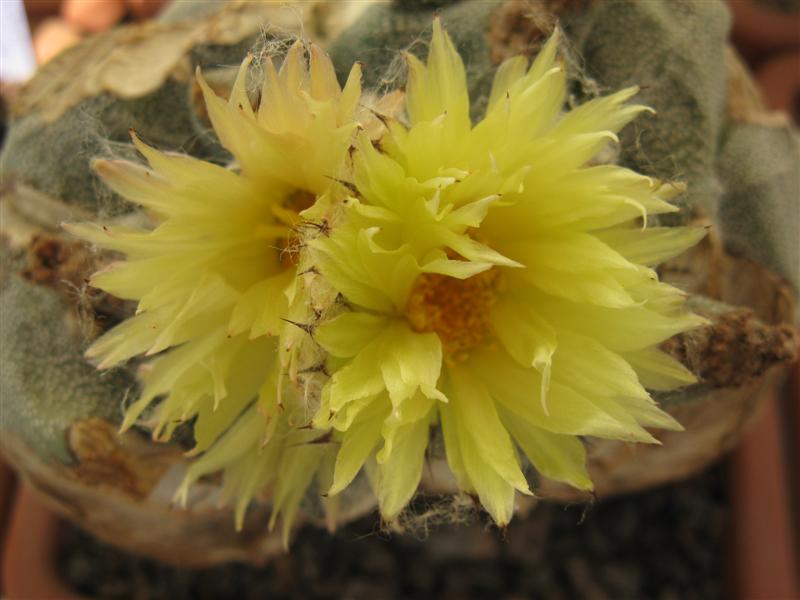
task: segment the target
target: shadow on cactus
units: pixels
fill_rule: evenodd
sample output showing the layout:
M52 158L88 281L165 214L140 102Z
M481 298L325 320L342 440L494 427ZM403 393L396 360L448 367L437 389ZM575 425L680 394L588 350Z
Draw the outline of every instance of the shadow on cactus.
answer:
M148 226L69 224L69 232L126 257L92 277L92 285L139 305L136 314L95 341L86 355L106 369L139 355L152 356L141 369L142 394L126 413L124 429L143 418L157 440L168 440L178 424L191 421L194 436L193 461L177 497L191 503L191 485L203 476L223 472L223 497L235 503L237 528L253 498L271 500L274 520L283 514L285 543L301 499L312 484L323 499L329 522L336 523L339 495L365 470L385 520L395 521L418 489L432 432L442 432L448 467L460 491L476 496L498 525L507 525L514 512L515 493L532 494L519 454L525 455L541 476L591 491L582 436L657 444L647 427L680 429L680 424L658 407L645 389L669 390L695 381L689 370L657 348L662 341L705 321L684 309L684 293L660 281L653 267L700 241L704 229L649 227L648 216L678 210L668 201L683 189L597 159L619 130L648 108L627 102L638 92L632 87L566 111L566 77L559 59L560 35L556 30L531 64L523 57L508 58L497 70L484 118L472 124L463 62L437 18L426 64L409 53L407 91L377 98L361 92L361 65L354 65L342 89L328 58L317 46L294 43L277 71L270 57L263 62L263 84L255 107L247 90L252 57L245 59L227 101L216 96L198 73L212 127L236 161L225 168L190 157L156 150L132 136L149 167L122 161L97 160L94 167L110 187L145 210Z

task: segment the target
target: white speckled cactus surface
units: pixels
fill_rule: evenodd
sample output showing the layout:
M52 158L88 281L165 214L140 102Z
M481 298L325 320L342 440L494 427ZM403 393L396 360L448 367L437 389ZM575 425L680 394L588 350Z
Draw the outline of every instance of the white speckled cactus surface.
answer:
M785 116L765 109L747 72L727 42L729 14L717 0L599 0L327 2L175 3L155 22L124 27L86 40L49 63L17 94L0 162L0 403L0 451L59 510L109 542L171 562L194 565L271 556L288 543L291 521L332 527L372 511L399 532L415 515L405 508L413 492L434 496L471 495L499 526L540 501L586 501L657 485L693 474L731 449L767 389L779 385L798 348L795 301L800 283L800 138ZM248 205L256 214L262 180L288 181L266 247L283 262L264 276L281 283L281 308L242 324L265 305L271 283L231 301L211 277L196 286L170 331L146 346L147 328L128 325L161 301L220 257L185 254L174 271L166 262L122 284L102 273L113 261L158 255L155 247L125 244L160 218L174 226L175 237L152 242L193 249L200 239L222 240L245 213L218 213L194 239L179 203L194 181L209 207L220 196L256 198ZM536 245L558 253L572 280L542 258L534 301L520 314L509 310L527 290L513 236L533 226L515 198L553 187L556 204L578 185L551 175L577 157L573 178L597 172L647 183L622 230L590 201L579 209L593 236L556 232L573 246ZM463 406L503 387L479 378L516 381L502 360L468 361L495 352L527 364L536 410L497 401L497 410L467 412ZM603 409L614 427L590 419L567 402L563 386L619 390L631 384ZM513 163L527 128L549 108L540 95L552 89L553 128L528 163ZM208 335L226 302L237 307L219 351L184 367L201 335ZM205 404L172 404L192 386L168 368L206 371L216 388ZM280 153L259 155L241 116L283 140ZM399 190L426 198L424 216L403 212L384 199ZM459 151L487 157L464 169L431 156L441 141L440 157ZM588 114L607 135L595 148L575 133ZM419 363L400 362L395 376L375 339L399 355L412 346ZM405 268L385 261L409 251L419 272L400 293ZM626 269L613 293L593 268ZM152 196L146 177L169 177L173 183ZM244 279L253 269L223 271L222 286ZM635 325L611 311L651 310ZM292 69L304 70L309 55L309 79L291 89ZM652 339L647 348L615 341L614 335ZM661 247L624 245L645 232ZM265 401L265 381L287 393ZM493 129L505 109L514 128ZM272 531L274 516L282 511L285 528ZM280 454L271 455L275 436L283 436ZM276 381L259 372L275 363ZM597 332L588 343L574 329ZM190 309L203 318L186 326ZM545 211L541 223L562 223Z

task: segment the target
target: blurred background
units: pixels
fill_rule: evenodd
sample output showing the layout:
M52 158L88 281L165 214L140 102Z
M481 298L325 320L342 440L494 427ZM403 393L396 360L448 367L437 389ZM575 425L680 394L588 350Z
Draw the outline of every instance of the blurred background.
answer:
M800 598L800 371L795 364L788 385L771 396L741 445L726 460L693 479L647 492L601 502L589 508L542 505L528 518L519 518L504 536L480 523L459 525L455 534L442 527L433 534L389 537L378 530L373 517L354 523L333 535L309 528L300 531L291 551L262 567L235 565L202 570L179 570L110 548L55 517L0 462L0 525L3 567L0 588L8 598L247 598L280 597L379 598L389 597L498 598L758 598L779 600ZM38 67L85 38L120 25L156 17L165 3L159 0L0 0L0 94L3 98L2 131L6 126L6 103ZM768 106L800 122L800 0L728 0L733 19L731 40L751 71ZM55 564L49 571L30 571L28 564L39 559ZM55 545L41 541L54 530L59 532Z

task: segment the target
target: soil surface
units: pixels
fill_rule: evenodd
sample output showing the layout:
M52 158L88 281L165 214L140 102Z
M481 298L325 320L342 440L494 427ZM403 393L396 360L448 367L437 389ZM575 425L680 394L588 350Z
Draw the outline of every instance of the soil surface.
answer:
M260 569L238 564L203 570L180 570L124 553L100 543L71 526L65 533L60 560L65 577L81 592L90 598L196 600L310 598L382 599L465 598L520 600L525 598L562 599L621 599L710 600L724 597L723 575L728 511L724 464L682 483L631 496L599 502L589 509L542 504L525 519L517 518L504 534L486 524L486 518L473 514L466 524L435 527L426 537L378 532L375 518L363 519L332 535L309 527L298 531L290 552Z

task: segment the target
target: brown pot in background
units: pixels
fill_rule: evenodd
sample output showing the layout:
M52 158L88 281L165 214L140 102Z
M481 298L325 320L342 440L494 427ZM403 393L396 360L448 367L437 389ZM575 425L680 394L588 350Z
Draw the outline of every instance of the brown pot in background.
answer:
M797 47L800 43L800 12L783 12L770 8L757 0L728 0L733 19L731 38L737 49L753 64L766 55Z
M793 386L787 386L784 398L774 394L764 403L762 413L731 458L731 471L729 485L733 526L730 583L735 597L742 600L765 599L789 599L800 598L800 582L798 578L798 539L792 513L790 466L792 461L786 454L790 451L781 412L792 400Z
M70 600L81 600L81 596L71 589L63 579L57 568L56 556L61 522L26 485L21 485L14 500L7 532L3 545L2 576L2 595L8 600L42 600L47 599Z
M763 62L756 72L756 77L765 97L767 105L774 110L784 111L792 117L795 123L800 122L800 46L793 50L773 55Z
M733 525L730 578L733 596L742 600L800 598L800 498L800 364L794 364L791 378L782 395L773 394L764 405L762 413L732 457L729 483ZM787 113L797 125L800 121L800 11L779 12L755 0L728 0L733 17L732 40L755 73L765 103L769 108Z
M16 486L16 479L13 471L0 459L0 563L2 565L5 554L4 547L4 542L10 519L10 512L13 505L14 494ZM0 571L0 594L2 594L4 589L4 581L2 571Z

